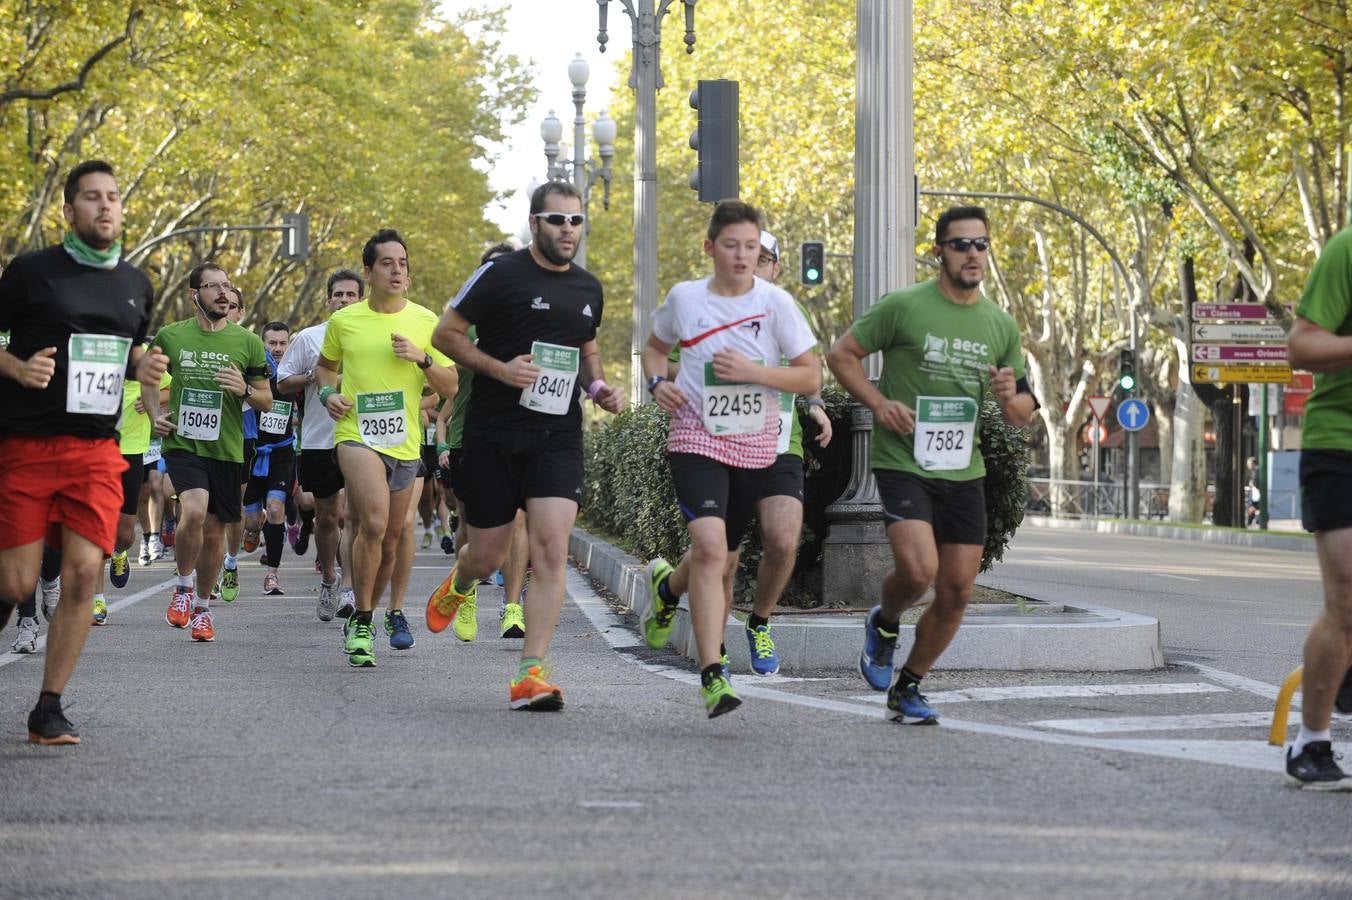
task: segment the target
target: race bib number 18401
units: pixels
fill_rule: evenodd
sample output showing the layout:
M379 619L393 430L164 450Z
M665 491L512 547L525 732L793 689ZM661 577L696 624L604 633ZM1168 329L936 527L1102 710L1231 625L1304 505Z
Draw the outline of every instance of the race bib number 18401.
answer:
M532 362L541 369L541 373L530 386L522 390L519 404L528 409L552 415L563 415L568 413L575 398L580 355L578 348L564 346L535 341L532 345Z

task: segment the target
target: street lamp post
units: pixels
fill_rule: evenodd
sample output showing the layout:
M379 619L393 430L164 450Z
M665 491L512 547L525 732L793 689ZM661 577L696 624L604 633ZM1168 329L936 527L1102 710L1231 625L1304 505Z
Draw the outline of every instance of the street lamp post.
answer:
M665 85L660 70L660 47L661 25L675 0L618 0L631 21L633 60L629 85L635 92L635 144L634 269L633 330L631 340L631 401L635 406L646 400L641 360L642 349L647 340L658 299L657 254L656 91ZM694 53L694 11L696 0L682 0L684 7L686 51ZM607 21L610 0L597 0L599 16L598 45L603 53L608 42Z
M586 122L584 114L587 82L591 68L579 52L568 66L568 73L572 88L572 98L575 109L571 172L568 163L559 161L563 126L552 109L542 122L540 130L547 162L547 180L571 182L583 196L583 214L588 212L591 188L599 178L604 184L603 207L608 210L612 173L611 162L615 153L614 143L617 133L617 125L605 109L601 110L593 125L593 136L596 142L600 163L586 157ZM574 261L582 268L586 268L586 239L591 227L590 218L584 224Z
M915 198L912 73L912 0L856 0L857 56L856 60L854 281L853 310L856 320L886 292L912 284L917 211ZM851 404L852 476L845 493L826 510L830 529L823 546L823 599L830 605L855 605L861 597L877 597L882 579L893 563L881 516L881 504L869 461L872 412L857 402ZM875 383L881 372L879 356L873 353L866 362L866 373Z

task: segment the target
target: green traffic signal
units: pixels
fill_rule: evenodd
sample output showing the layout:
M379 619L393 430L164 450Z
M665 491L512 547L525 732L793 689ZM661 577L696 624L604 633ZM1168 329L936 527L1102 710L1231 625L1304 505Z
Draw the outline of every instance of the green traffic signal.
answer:
M814 267L808 267L805 272L806 280L810 283L817 283L820 279L820 271Z
M1124 392L1131 392L1136 387L1136 380L1133 374L1125 373L1119 377L1119 385Z

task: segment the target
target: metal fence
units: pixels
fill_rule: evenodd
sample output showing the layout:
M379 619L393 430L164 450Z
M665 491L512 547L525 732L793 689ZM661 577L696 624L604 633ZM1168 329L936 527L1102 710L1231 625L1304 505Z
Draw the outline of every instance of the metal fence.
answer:
M1027 507L1028 512L1064 518L1101 517L1122 517L1126 515L1127 503L1127 489L1125 483L1105 481L1098 482L1029 477ZM1169 485L1143 482L1138 485L1139 517L1164 519L1168 516L1169 496Z

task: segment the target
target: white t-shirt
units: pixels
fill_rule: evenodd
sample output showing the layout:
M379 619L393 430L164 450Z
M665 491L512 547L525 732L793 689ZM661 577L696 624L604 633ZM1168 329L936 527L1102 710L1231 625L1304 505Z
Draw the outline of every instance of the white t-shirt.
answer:
M778 391L756 384L750 392L759 394L765 420L759 429L750 433L712 434L705 425L711 413L720 411L706 409L706 385L711 379L707 369L717 351L736 350L765 365L778 366L782 358L792 359L816 348L817 341L789 293L757 277L749 292L733 297L714 294L709 289L710 277L676 284L654 315L653 332L661 342L680 345L681 361L676 383L689 402L674 414L668 441L669 452L701 454L737 468L764 468L775 461L778 425Z
M323 342L328 326L327 322L301 330L294 336L277 369L277 378L279 382L286 378L307 373L317 368ZM318 399L318 386L316 382L306 385L304 392L305 404L301 430L301 452L333 449L335 441L335 423Z

